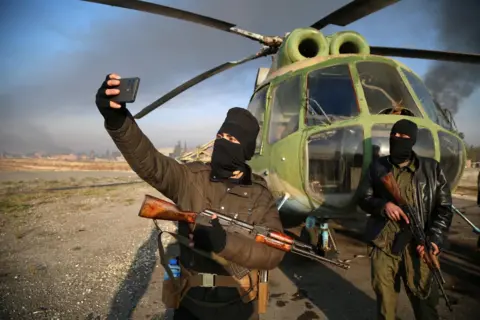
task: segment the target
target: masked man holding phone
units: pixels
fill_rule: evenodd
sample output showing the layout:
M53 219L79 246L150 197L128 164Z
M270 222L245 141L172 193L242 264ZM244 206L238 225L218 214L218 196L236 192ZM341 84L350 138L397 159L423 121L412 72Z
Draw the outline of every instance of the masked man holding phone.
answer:
M252 173L246 162L253 156L260 124L247 109L237 108L230 109L217 135L210 164L197 163L181 164L175 160L160 153L140 129L125 105L110 100L119 93L118 87L120 76L110 73L98 90L96 97L96 104L105 121L105 128L126 160L137 175L175 203L181 210L199 212L205 209L211 209L249 223L263 225L279 231L283 231L274 199L262 177ZM192 247L211 252L228 261L228 266L221 265L215 261L204 257L188 247L181 246L179 259L182 276L188 278L180 304L174 313L174 319L239 319L259 319L257 294L259 270L269 270L277 267L283 258L284 252L264 245L242 235L226 232L215 217L208 226L197 225L192 231L190 224L178 223L178 234L190 239Z
M409 219L400 207L388 200L387 191L380 179L392 171L402 196L415 210L414 214L418 214L419 220L423 225L427 240L431 242L435 255L439 254L443 243L443 239L451 224L453 214L451 209L452 201L450 187L437 160L418 156L413 150L417 137L418 129L416 124L406 119L401 119L392 126L390 137L390 155L373 160L364 180L364 192L359 201L360 208L371 215L367 223L367 237L371 262L372 285L377 297L377 319L395 320L397 300L400 289L400 279L402 279L417 320L439 319L437 308L439 297L438 287L432 281L431 272L422 258L425 252L424 246L418 246L412 241L400 249L396 250L395 241L401 232L400 224L409 224Z

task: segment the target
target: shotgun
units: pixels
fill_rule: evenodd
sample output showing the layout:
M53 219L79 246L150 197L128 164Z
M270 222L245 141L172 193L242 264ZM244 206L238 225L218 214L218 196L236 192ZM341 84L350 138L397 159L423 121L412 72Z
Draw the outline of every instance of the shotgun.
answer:
M445 300L446 304L450 311L453 311L450 303L443 286L445 282L440 269L440 264L437 256L433 254L434 250L430 241L428 241L414 208L406 202L401 195L398 185L392 173L390 172L381 179L383 184L385 187L405 213L409 220L409 229L403 232L406 232L410 234L406 237L402 237L402 245L406 245L413 238L418 246L420 245L424 246L425 250L424 260L432 273L433 277L439 288Z
M247 223L211 210L205 210L199 213L182 211L174 204L157 198L150 195L146 195L138 215L141 217L150 219L186 222L191 224L200 223L209 223L213 215L217 216L221 224L232 227L241 233L245 233L254 236L255 241L286 252L290 252L317 261L331 264L344 269L349 269L350 265L346 263L325 258L315 253L314 249L311 245L300 242L285 234L275 231L263 226L251 225Z

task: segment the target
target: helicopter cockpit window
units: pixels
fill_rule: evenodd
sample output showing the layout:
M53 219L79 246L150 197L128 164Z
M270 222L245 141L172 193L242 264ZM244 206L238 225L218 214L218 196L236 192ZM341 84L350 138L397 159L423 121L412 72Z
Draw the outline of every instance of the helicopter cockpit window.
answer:
M308 158L308 181L307 190L314 197L323 200L323 205L337 208L345 207L350 203L359 184L362 172L364 150L363 146L364 136L362 126L350 126L316 133L309 137L307 146Z
M372 158L374 159L383 156L389 155L390 145L390 134L393 124L375 124L372 128L371 138L372 148ZM423 127L419 127L418 130L417 139L416 143L413 148L416 154L423 157L434 158L435 156L435 148L434 143L433 136L429 129Z
M358 62L356 65L368 107L371 114L393 114L420 117L422 116L416 104L395 67L385 63L379 62Z
M448 130L453 130L453 126L451 121L450 121L448 116L447 113L448 111L442 108L442 107L438 102L434 100L435 105L437 110L438 110L438 124L444 128Z
M335 121L353 117L359 114L359 110L357 100L352 81L348 65L338 65L312 71L308 74L307 83L308 90L307 109L305 120L306 125L309 126L328 124Z
M271 144L276 142L297 131L299 127L299 117L301 101L302 84L300 76L294 76L282 82L272 90L271 113L269 131L269 143Z
M440 165L447 179L450 184L456 184L460 178L461 169L464 154L462 148L462 142L458 138L451 134L439 130L438 135L440 147Z
M263 129L264 125L264 119L266 107L266 98L267 94L268 86L265 87L256 92L252 98L249 104L248 109L255 117L259 121L260 130L256 142L256 148L255 153L260 153L261 148L262 144Z
M417 97L420 101L425 111L431 120L441 126L449 130L453 129L452 128L447 119L445 115L442 111L439 105L436 104L430 93L427 88L421 80L411 72L404 69L402 69L403 73L404 73Z

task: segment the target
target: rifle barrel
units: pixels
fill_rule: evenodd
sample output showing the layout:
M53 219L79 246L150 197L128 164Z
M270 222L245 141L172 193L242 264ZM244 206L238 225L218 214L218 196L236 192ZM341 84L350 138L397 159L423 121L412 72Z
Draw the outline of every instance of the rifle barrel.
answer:
M351 267L349 264L336 261L323 257L309 251L293 246L291 252L311 259L314 260L321 262L329 263L347 270Z
M435 280L436 281L439 288L447 306L450 311L454 311L453 310L447 295L439 277L438 273L440 273L439 269L438 272L433 272Z

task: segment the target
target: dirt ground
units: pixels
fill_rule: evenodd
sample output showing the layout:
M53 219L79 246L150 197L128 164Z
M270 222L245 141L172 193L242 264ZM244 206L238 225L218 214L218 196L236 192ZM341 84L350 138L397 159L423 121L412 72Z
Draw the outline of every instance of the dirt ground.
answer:
M134 174L126 172L0 172L0 319L163 319L165 311L161 301L161 288L163 268L159 266L155 232L152 222L137 216L144 194L161 195L145 183L140 183ZM351 268L347 271L287 255L281 265L271 273L271 296L268 313L261 319L267 320L278 319L374 319L375 300L370 285L369 260L361 256L367 252L358 232L362 227L362 223L343 223L336 232L341 259L351 259ZM454 313L450 314L441 299L440 308L442 319L477 319L480 296L480 253L476 249L477 237L463 220L455 216L449 238L448 250L442 255L442 266L447 283L445 287L454 307ZM468 193L455 201L456 207L465 208L468 217L480 226L480 210ZM398 319L413 319L413 314L402 288L398 306ZM107 187L59 190L64 187L118 183ZM175 230L175 224L162 221L161 228L171 231ZM288 230L298 234L298 226ZM172 243L171 239L165 236L165 242Z
M126 161L91 161L87 160L81 161L74 161L38 158L0 158L0 171L29 171L36 170L63 171L96 171L100 170L123 171L132 171Z

